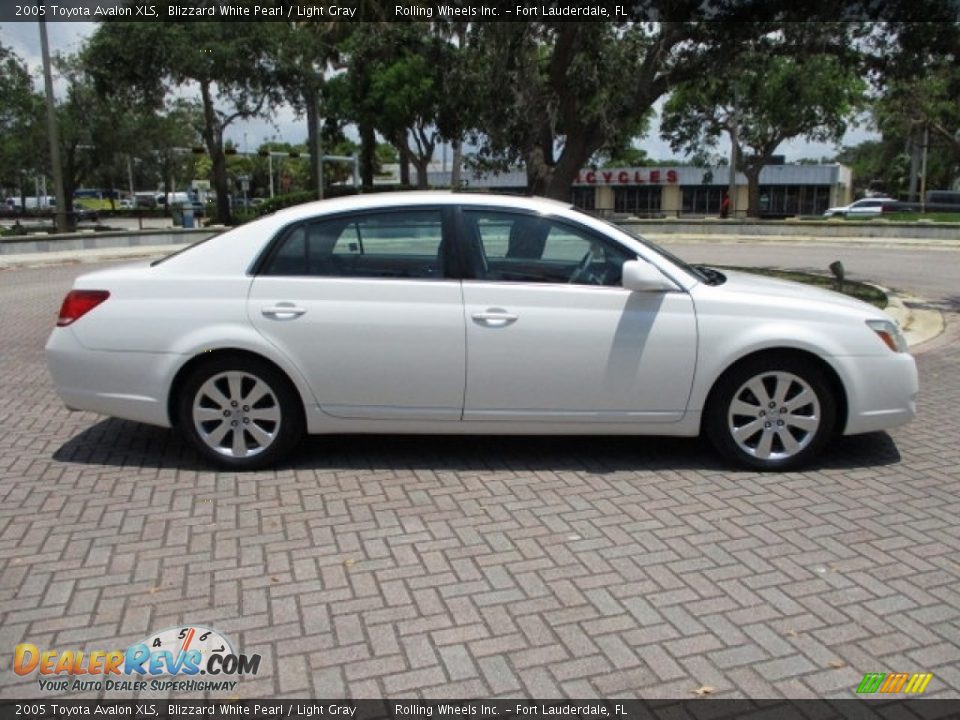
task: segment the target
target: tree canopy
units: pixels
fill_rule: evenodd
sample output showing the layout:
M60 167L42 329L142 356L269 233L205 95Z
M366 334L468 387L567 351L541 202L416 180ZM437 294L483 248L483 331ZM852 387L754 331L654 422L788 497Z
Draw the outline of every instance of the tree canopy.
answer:
M857 112L863 107L866 85L856 64L847 62L835 53L813 52L807 43L793 43L782 36L772 42L758 43L722 71L677 85L665 106L660 131L676 151L694 152L706 146L714 148L722 135L729 136L739 159L738 166L748 178L749 215L759 216L759 173L784 142L796 137L812 141L839 141ZM839 42L845 33L844 28L834 28Z
M203 120L200 135L211 159L219 220L230 221L229 187L224 150L224 130L237 119L259 116L284 101L278 48L289 30L283 23L216 22L102 23L88 42L85 54L87 66L101 93L107 97L119 94L154 110L163 107L170 87L193 84L199 89Z

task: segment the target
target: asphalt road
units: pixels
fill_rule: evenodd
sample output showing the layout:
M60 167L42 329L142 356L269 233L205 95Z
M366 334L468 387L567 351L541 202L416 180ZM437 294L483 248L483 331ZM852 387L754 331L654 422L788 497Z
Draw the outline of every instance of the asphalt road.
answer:
M884 286L923 298L942 308L960 310L960 250L951 248L915 247L866 247L862 245L816 245L807 243L759 244L711 242L707 243L663 241L662 246L689 262L751 267L774 267L827 273L829 264L836 260L841 260L850 279L871 281Z
M807 472L765 475L731 470L697 440L645 438L498 438L332 437L307 440L288 464L272 472L212 473L173 432L84 413L69 413L55 395L44 365L43 346L63 295L84 265L1 271L0 283L0 698L97 697L101 692L43 692L35 674L17 675L11 669L14 646L27 642L44 649L102 651L124 648L167 628L206 625L221 631L241 653L262 655L259 673L208 697L575 697L687 698L707 686L715 697L851 697L866 672L933 673L924 697L960 697L960 452L958 314L950 311L947 334L921 348L919 418L903 429L840 440ZM691 260L728 264L821 267L839 256L855 274L948 303L956 299L956 254L927 251L676 245ZM139 696L198 697L203 693L143 693ZM130 699L134 694L117 690L104 696Z

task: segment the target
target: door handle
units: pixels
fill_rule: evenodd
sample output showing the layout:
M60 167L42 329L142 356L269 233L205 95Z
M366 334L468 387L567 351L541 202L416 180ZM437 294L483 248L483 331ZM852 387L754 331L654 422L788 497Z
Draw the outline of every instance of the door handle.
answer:
M298 307L292 303L285 303L281 302L273 306L263 307L261 312L264 316L279 320L284 320L293 319L306 313L305 309Z
M518 316L499 308L491 308L486 311L474 313L472 315L473 320L479 323L492 327L501 327L509 325L518 320Z

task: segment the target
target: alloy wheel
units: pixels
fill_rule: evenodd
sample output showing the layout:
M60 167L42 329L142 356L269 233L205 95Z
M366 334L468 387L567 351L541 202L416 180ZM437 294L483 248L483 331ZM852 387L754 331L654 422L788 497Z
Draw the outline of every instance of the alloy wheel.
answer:
M794 457L811 443L821 425L823 417L820 400L811 385L802 378L789 372L776 371L757 374L746 381L734 394L727 411L727 428L733 440L742 452L761 460L784 460Z
M282 419L281 406L273 389L262 379L248 372L238 371L228 371L213 375L202 384L194 395L191 410L192 420L200 438L212 451L229 458L249 458L260 454L272 445L278 436Z

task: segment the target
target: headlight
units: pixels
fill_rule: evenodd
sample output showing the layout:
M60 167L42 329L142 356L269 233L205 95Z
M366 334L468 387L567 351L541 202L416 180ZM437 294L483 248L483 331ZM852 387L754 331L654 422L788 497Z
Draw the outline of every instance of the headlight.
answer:
M908 345L897 323L889 320L867 320L866 323L888 347L891 350L895 352L908 352Z

